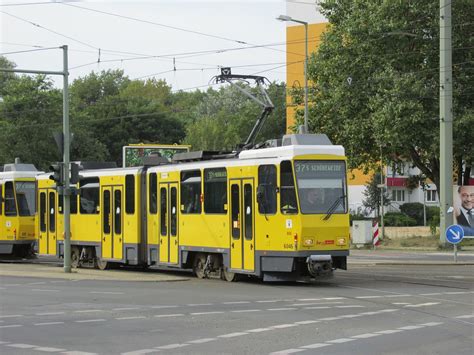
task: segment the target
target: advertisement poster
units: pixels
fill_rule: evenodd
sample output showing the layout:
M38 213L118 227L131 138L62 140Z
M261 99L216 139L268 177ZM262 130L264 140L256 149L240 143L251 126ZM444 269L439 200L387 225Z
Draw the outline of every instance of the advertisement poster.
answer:
M474 236L474 186L455 186L453 193L454 207L454 223L460 225L464 230L464 236Z

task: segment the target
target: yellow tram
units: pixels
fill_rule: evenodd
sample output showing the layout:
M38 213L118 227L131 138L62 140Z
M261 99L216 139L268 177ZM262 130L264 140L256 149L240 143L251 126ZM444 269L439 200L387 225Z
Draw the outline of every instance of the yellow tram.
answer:
M347 198L346 159L343 146L332 145L325 135L284 135L282 142L262 148L224 154L205 152L180 153L170 162L162 161L158 164L134 168L88 169L81 171L80 194L71 199L71 240L73 265L94 264L102 269L119 264L192 268L197 276L201 278L216 274L229 281L235 280L237 275L253 275L268 281L295 280L330 276L335 269L346 269L346 259L349 253L349 219ZM39 251L43 254L63 255L62 224L62 199L58 197L46 173L38 178L39 217L38 221Z
M14 164L5 164L0 170L0 254L12 254L23 257L32 254L36 245L35 224L36 200L36 183L35 176L39 173L33 164L22 164L17 162Z

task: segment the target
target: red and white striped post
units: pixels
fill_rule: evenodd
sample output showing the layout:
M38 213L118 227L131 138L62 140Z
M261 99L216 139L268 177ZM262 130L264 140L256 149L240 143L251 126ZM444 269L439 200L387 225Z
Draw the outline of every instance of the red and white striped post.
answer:
M374 249L380 244L379 233L379 225L377 220L375 220L373 224L372 233L373 231L373 245Z

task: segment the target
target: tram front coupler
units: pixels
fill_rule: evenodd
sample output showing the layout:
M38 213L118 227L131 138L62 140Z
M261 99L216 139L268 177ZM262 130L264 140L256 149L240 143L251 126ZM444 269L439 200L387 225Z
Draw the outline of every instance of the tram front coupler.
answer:
M311 276L320 278L323 277L328 277L332 276L333 269L332 264L332 257L329 255L310 255L306 260L308 271Z

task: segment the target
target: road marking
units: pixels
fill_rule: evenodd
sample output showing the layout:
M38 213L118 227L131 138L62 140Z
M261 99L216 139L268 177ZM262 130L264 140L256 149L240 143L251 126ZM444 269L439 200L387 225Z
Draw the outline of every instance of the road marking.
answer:
M340 304L344 302L336 301L336 302L332 302L316 303L299 303L291 304L291 306L308 306L323 305L336 304Z
M459 316L455 317L455 318L460 319L467 319L474 318L474 315L463 315Z
M64 312L47 312L43 313L37 313L34 315L41 316L54 315L58 315L66 313Z
M221 314L225 312L219 311L210 311L208 312L198 312L190 313L190 315L202 315L217 314Z
M384 294L384 296L380 295L374 295L370 296L358 296L354 298L361 299L372 299L386 297Z
M211 303L203 303L199 304L188 304L186 305L192 307L197 306L210 306L214 304Z
M54 325L60 324L64 324L64 322L46 322L42 323L36 323L33 325L38 326Z
M397 329L404 330L413 330L423 328L423 326L421 325L413 325L411 326L406 326L397 328Z
M87 310L79 310L73 312L75 313L90 313L101 312L104 310L94 309L91 309Z
M284 324L273 326L270 328L277 329L281 329L293 327L299 326L299 324L295 324L294 323L290 324Z
M301 321L295 322L295 324L302 325L312 324L320 322L317 320L308 320L306 321Z
M449 295L465 294L469 292L463 291L453 291L451 292L444 292L444 294Z
M282 355L294 353L305 351L302 349L289 349L285 350L276 352L270 353L270 355Z
M162 315L154 315L154 317L159 318L173 317L177 317L184 316L184 314L166 314Z
M444 323L438 322L431 322L422 324L419 325L425 326L432 327L430 326L435 326L443 324Z
M74 322L79 323L83 323L98 322L102 322L107 320L105 319L91 319L89 320L78 320Z
M144 319L147 317L143 316L131 316L129 317L124 317L114 318L117 320L131 320L140 319Z
M98 355L95 353L84 352L78 351L65 351L67 352L62 352L62 354L67 355Z
M257 328L255 329L247 330L246 332L254 333L258 333L273 330L270 328Z
M40 292L60 292L60 290L48 289L31 289L31 291Z
M436 293L428 293L420 294L420 296L427 296L438 295L442 295L442 293L438 293L434 292Z
M185 344L171 344L163 346L156 347L156 349L161 349L166 350L179 348L191 345L189 344L183 343Z
M364 339L379 336L383 334L373 333L364 333L366 334L361 334L353 336L350 338L359 339ZM414 329L416 329L415 327Z
M45 352L61 352L66 350L64 349L55 348L47 347L37 347L33 349L33 350Z
M0 327L1 329L6 328L14 328L21 327L24 325L0 325Z
M344 343L352 341L356 340L355 339L349 338L340 338L338 339L331 340L326 342L329 343L336 343L334 344Z
M308 349L313 349L329 346L332 344L324 343L314 343L316 344L312 344L304 346L301 348Z
M258 309L248 309L246 310L235 310L230 312L235 313L241 313L254 312L258 312L262 310Z
M411 303L403 302L395 302L391 304L395 305L408 305Z
M405 307L410 308L415 308L429 306L441 304L438 302L427 302L429 303L414 304L410 304L405 306Z
M14 343L16 344L9 344L6 346L11 347L22 349L28 349L37 347L36 345L24 344L18 343Z
M179 306L175 305L160 305L156 306L152 306L151 308L156 309L174 308L176 308Z
M340 306L336 306L336 308L342 308L340 309L347 308L365 308L365 306L361 305L342 305Z
M218 338L231 338L240 336L248 334L249 333L243 332L236 332L227 334L221 335L219 335Z
M393 330L387 330L377 331L376 333L385 335L397 333L404 331L399 329L395 329Z
M155 353L159 351L156 349L142 349L140 350L132 351L124 353L121 353L121 355L140 355L144 354Z
M202 339L197 339L192 341L188 341L187 343L194 344L201 344L217 340L217 338L204 338Z
M237 304L247 304L251 302L248 301L234 301L230 302L224 302L222 303L228 305Z
M286 308L284 307L282 308L275 308L267 309L267 311L282 311L295 310L298 308L286 307Z
M118 311L133 310L137 310L141 308L137 307L124 307L122 308L115 308L111 309L114 311Z
M125 292L120 292L104 291L91 291L88 293L95 294L108 294L119 295L123 295L124 293Z
M39 285L46 284L46 282L35 282L26 284L27 285Z
M259 303L273 303L280 302L283 300L260 300L255 302Z
M19 317L23 317L23 315L3 315L1 316L0 317L1 318L10 318Z
M326 306L316 306L312 307L305 307L302 309L329 309L332 307Z

